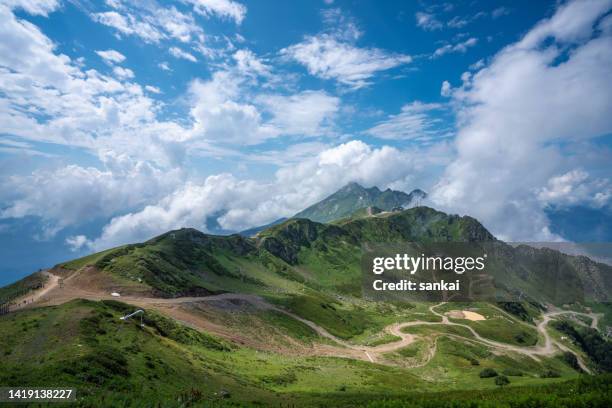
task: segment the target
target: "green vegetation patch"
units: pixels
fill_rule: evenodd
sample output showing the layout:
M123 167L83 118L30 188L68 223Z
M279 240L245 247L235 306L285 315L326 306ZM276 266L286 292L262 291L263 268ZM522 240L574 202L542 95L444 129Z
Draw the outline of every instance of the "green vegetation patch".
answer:
M597 330L587 327L577 326L565 320L552 322L556 329L568 335L575 343L579 345L600 370L604 372L612 372L612 343L602 337Z
M289 310L301 317L311 321L324 328L332 334L343 339L347 339L360 334L374 323L366 311L358 307L354 307L346 308L339 302L329 297L315 294L308 295L295 295L275 301L280 303Z

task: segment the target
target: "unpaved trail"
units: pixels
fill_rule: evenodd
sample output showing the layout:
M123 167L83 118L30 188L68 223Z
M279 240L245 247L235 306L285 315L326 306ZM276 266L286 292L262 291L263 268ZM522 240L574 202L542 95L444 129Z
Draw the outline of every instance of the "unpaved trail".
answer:
M355 345L330 333L324 328L291 312L271 304L259 296L246 294L230 293L199 297L160 298L141 296L129 296L114 297L107 293L90 291L70 285L72 276L65 280L67 284L65 288L58 288L58 276L48 272L50 276L49 283L46 287L34 296L34 302L25 307L36 305L57 305L73 299L82 298L92 300L102 300L115 299L141 307L152 307L180 321L197 328L207 330L243 344L248 344L248 339L231 333L218 325L189 317L189 313L175 306L185 304L226 300L238 300L246 302L262 310L273 310L286 315L306 325L322 337L336 343L337 347L321 344L318 348L322 355L333 355L354 358L372 362L385 362L384 354L399 350L411 344L419 337L403 331L406 327L446 325L463 327L471 333L473 340L458 335L440 334L446 336L477 342L494 349L522 354L538 360L538 356L551 356L559 350L572 352L576 356L581 369L590 374L590 370L581 357L567 347L551 338L546 329L551 318L564 314L584 315L592 318L592 325L597 326L599 316L571 311L553 311L544 313L536 328L545 340L543 345L521 347L499 342L482 337L469 325L453 322L444 314L437 312L436 308L448 302L443 302L433 305L429 309L431 313L441 318L441 322L433 322L417 320L403 323L394 323L384 328L384 332L400 338L400 340L375 346ZM436 353L438 335L424 361L415 364L410 367L419 367L428 363Z
M35 290L21 297L14 300L10 310L14 311L19 309L24 308L32 304L37 304L41 302L49 292L56 288L60 279L57 275L53 274L48 271L42 271L48 278L45 284L42 288Z

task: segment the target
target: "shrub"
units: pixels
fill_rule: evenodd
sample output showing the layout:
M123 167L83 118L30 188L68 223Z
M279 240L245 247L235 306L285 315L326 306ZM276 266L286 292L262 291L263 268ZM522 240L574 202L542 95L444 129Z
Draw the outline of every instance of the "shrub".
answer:
M495 379L495 384L501 387L502 387L509 384L510 382L507 376L501 375L502 376L497 376Z
M548 370L545 371L545 372L541 374L541 378L557 378L561 377L560 373L557 372L557 371L550 369Z
M564 352L562 357L565 362L570 366L576 370L578 371L582 371L578 363L577 357L571 352L567 351L565 352Z
M489 368L484 368L479 374L480 378L490 378L498 376L498 374L495 369Z

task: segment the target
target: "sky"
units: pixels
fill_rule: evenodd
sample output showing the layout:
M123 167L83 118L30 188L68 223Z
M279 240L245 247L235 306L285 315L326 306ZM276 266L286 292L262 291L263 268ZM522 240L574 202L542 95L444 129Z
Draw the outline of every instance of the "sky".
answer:
M291 1L180 0L175 2L147 0L0 0L0 258L0 285L61 261L122 244L142 241L171 229L191 226L210 233L234 232L290 216L350 182L408 191L419 187L429 193L428 205L443 211L476 217L497 237L511 241L612 240L612 0L537 1L394 2L325 0Z

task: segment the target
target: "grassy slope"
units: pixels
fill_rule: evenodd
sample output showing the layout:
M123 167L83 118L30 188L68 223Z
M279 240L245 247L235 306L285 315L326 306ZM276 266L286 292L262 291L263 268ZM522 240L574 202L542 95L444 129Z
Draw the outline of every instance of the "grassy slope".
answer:
M378 401L365 405L369 408L490 408L583 408L608 408L612 403L612 375L591 378L582 378L570 381L547 384L515 387L500 387L493 391L464 390L434 394L416 394L404 399L396 399L390 398L383 401Z
M531 346L536 344L538 340L538 335L534 326L521 321L517 319L513 316L489 304L480 302L467 304L461 303L449 303L441 306L436 310L441 313L453 310L469 310L481 314L487 319L483 321L471 321L467 319L455 319L451 318L450 321L467 325L471 327L480 335L487 338L505 343L523 346Z
M411 371L350 360L332 358L290 357L238 347L180 325L153 312L146 311L145 328L139 328L138 321L120 322L119 317L134 308L118 302L73 301L65 305L28 310L0 317L0 383L7 386L76 386L82 405L150 405L161 401L164 406L179 406L178 399L193 398L204 404L220 398L221 393L229 393L225 403L247 403L257 401L265 404L294 403L298 406L318 405L331 406L347 406L351 401L363 404L384 398L402 399L417 392L434 392L444 389L495 389L492 379L478 378L478 368L466 368L465 352L477 355L482 367L489 366L501 369L514 366L519 362L483 354L482 350L471 350L448 339L439 339L440 352L426 368ZM308 339L312 334L279 316L273 317L275 323L283 325L288 332L296 332ZM541 384L555 382L559 379L542 379L531 376L513 379L513 384ZM570 376L570 370L556 360L548 363ZM442 381L428 382L438 376ZM521 361L522 365L535 364Z
M420 387L427 388L423 382L407 373L400 373L394 368L364 364L355 361L329 358L288 357L236 347L197 331L181 326L152 312L146 312L145 329L139 327L137 320L125 323L118 320L122 314L135 308L116 302L74 301L61 306L35 309L0 317L0 331L4 334L0 339L0 383L4 385L35 386L77 386L80 395L98 402L106 392L116 399L123 392L150 401L170 401L193 388L212 399L215 393L227 390L235 401L280 402L279 392L288 395L282 399L299 400L302 393L315 391L333 393L342 387L348 387L356 393L375 393L385 390L401 394L401 383L408 381ZM290 331L298 331L306 338L312 335L294 322L277 316L270 318Z

